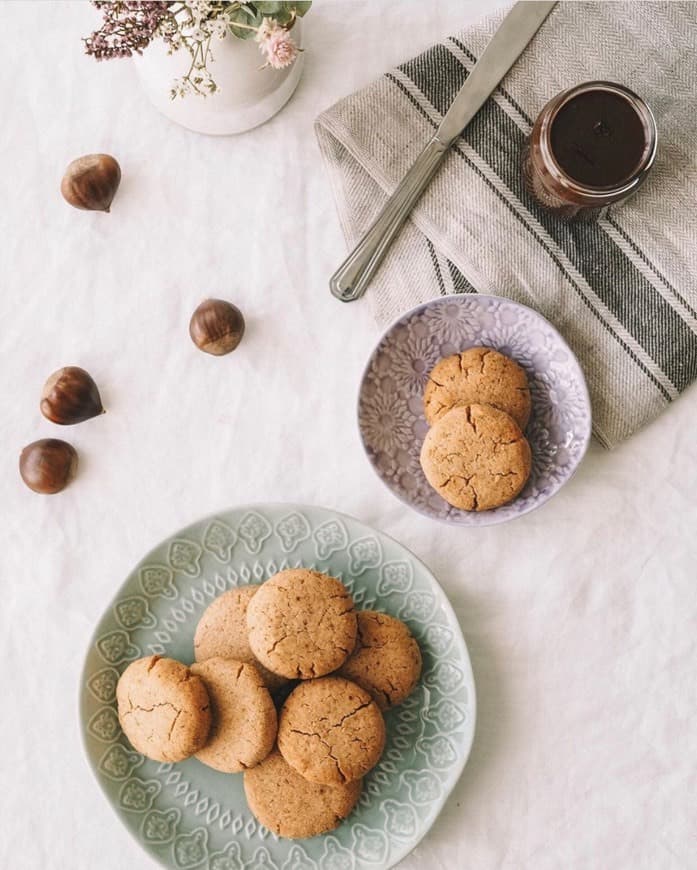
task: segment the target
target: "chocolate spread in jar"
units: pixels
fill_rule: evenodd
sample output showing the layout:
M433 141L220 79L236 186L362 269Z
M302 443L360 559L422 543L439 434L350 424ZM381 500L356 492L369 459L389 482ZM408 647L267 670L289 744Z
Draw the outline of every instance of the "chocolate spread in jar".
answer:
M646 148L646 137L643 123L633 106L622 96L608 90L589 90L567 101L556 114L551 126L550 141L552 154L563 171L581 184L593 187L614 187L630 179L637 169Z
M595 217L603 213L610 204L623 201L643 183L654 160L656 149L656 131L654 119L648 107L637 95L620 85L607 82L589 82L563 92L551 100L543 109L535 123L524 156L524 173L528 189L540 204L562 216Z

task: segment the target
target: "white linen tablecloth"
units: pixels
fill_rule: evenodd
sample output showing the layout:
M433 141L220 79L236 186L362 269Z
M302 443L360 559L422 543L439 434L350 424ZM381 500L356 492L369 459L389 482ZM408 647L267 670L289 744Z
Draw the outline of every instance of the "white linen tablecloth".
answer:
M82 55L80 41L96 19L87 3L4 3L0 9L2 144L0 243L0 470L4 500L1 529L3 712L1 719L0 866L13 870L154 868L103 799L82 754L77 715L78 678L91 630L118 586L143 552L180 527L227 505L271 499L317 503L352 514L403 541L433 569L457 610L473 662L480 711L472 755L458 786L433 830L400 867L559 870L697 867L697 679L697 542L697 391L692 387L661 418L610 454L594 445L577 476L549 505L511 524L475 530L446 527L406 511L373 475L356 436L355 403L359 374L379 334L364 303L342 306L328 294L327 279L346 251L311 127L317 112L480 15L491 4L452 0L424 3L393 0L319 1L308 17L306 69L299 91L285 110L268 124L240 138L207 139L176 127L150 109L128 61L98 64ZM101 387L108 415L67 430L50 425L39 413L38 398L45 376L65 363L87 367ZM57 192L62 172L72 157L101 149L120 159L124 177L110 216L70 210ZM23 444L48 435L72 440L81 454L80 476L64 494L49 498L32 494L17 477L17 456ZM188 339L188 319L197 302L209 295L227 297L244 309L249 333L233 356L218 359L198 353Z

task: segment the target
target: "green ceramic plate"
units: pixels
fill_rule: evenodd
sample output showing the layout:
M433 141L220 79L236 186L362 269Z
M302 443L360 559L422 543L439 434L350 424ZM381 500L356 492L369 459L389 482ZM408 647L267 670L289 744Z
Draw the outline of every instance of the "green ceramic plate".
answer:
M467 649L452 608L429 570L400 544L349 517L321 508L281 504L238 507L203 520L171 537L147 555L126 580L99 623L86 657L81 687L81 719L86 752L98 782L121 820L151 855L167 867L218 870L340 870L391 867L414 848L432 824L464 767L474 734L475 692ZM219 773L193 759L177 764L154 763L132 750L120 731L114 695L118 677L132 659L155 653L193 661L193 635L201 613L216 596L233 586L260 583L284 567L309 566L341 578L351 591L357 607L383 610L406 621L420 644L424 659L423 679L409 700L387 714L388 740L382 760L368 776L357 808L337 830L305 841L279 839L254 819L244 797L242 776Z

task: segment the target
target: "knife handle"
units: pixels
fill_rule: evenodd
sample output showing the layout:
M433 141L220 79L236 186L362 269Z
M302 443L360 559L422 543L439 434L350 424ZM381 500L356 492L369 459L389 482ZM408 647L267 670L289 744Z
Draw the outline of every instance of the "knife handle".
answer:
M332 294L338 299L344 302L352 301L362 296L388 250L414 206L435 174L449 147L434 136L427 144L356 247L331 278L329 283Z

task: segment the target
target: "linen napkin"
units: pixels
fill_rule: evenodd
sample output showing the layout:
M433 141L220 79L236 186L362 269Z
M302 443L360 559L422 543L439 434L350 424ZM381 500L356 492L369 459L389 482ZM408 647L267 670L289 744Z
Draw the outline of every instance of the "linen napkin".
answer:
M616 445L666 408L697 376L697 50L697 3L618 3L566 2L558 4L514 67L456 143L370 286L367 297L381 325L437 293L481 292L507 296L535 308L556 325L580 359L592 397L595 434L607 448ZM316 119L316 134L328 169L345 237L350 247L358 241L429 138L503 17L505 9L456 36L452 36L330 108ZM595 78L623 83L645 98L657 118L659 145L657 160L648 180L635 197L594 223L564 223L538 206L524 190L520 166L522 149L535 117L549 98L565 88Z

